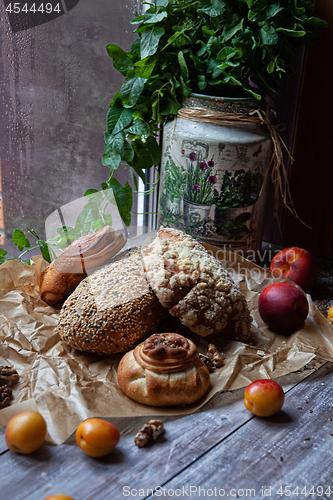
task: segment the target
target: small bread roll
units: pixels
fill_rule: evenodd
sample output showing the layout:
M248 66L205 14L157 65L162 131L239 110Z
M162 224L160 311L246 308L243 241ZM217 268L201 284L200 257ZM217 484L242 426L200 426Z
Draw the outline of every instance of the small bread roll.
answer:
M128 397L140 403L151 406L169 406L191 404L200 399L206 392L210 384L210 375L207 367L199 357L198 349L192 341L176 333L163 333L152 335L146 340L124 355L120 362L117 373L119 387Z
M143 265L147 279L163 307L167 308L172 316L176 317L189 329L201 336L211 338L219 334L230 340L245 342L249 337L251 325L251 317L245 297L229 273L215 257L209 254L205 248L199 242L183 232L175 229L162 227L149 245L142 249Z
M92 352L111 354L128 350L144 336L151 333L168 313L160 304L154 293L144 277L140 260L140 253L138 249L122 252L115 261L85 278L65 302L61 310L57 327L57 331L64 342L80 350Z
M69 296L80 282L87 276L87 272L94 270L106 263L117 253L119 252L126 242L122 234L115 235L113 228L109 226L105 226L101 230L94 234L87 235L75 241L68 247L46 268L41 277L40 292L42 300L51 306L55 306Z

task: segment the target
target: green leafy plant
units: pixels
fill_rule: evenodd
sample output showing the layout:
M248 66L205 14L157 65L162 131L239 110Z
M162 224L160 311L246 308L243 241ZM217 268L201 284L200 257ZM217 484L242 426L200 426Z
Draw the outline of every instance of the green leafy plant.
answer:
M216 204L218 209L223 210L230 208L235 208L253 205L257 201L263 182L263 175L259 172L245 171L243 168L232 173L226 170L223 177L220 193L216 192L213 201L214 204Z
M200 161L200 157L192 151L189 155L190 166L187 171L186 182L184 193L184 199L191 202L203 205L208 205L213 203L214 197L214 186L217 181L216 177L211 173L214 166L214 161L212 160L207 162Z
M22 253L16 259L26 264L30 264L30 258L26 258L28 253L38 248L42 256L46 261L51 262L56 256L53 248L62 250L74 241L88 234L97 232L106 225L112 225L112 216L105 212L110 203L115 203L112 190L108 189L100 192L94 188L86 192L87 202L76 220L74 227L68 226L62 226L57 228L57 237L45 241L41 239L33 229L26 228L27 233L33 236L36 240L34 245L32 246L29 240L23 231L19 229L15 229L12 236L13 242ZM14 258L8 258L5 250L0 248L0 264Z
M160 159L160 149L156 139L161 125L166 120L176 115L184 98L193 93L238 97L252 97L259 100L268 95L272 96L281 90L280 79L293 71L294 54L300 46L317 44L320 37L320 29L326 26L326 22L313 15L311 2L303 0L156 0L156 3L142 2L149 7L144 14L136 17L131 23L139 25L135 31L138 36L127 53L116 44L108 44L107 50L115 68L126 78L120 90L113 98L107 116L107 130L105 134L105 146L102 163L111 170L106 184L113 189L116 201L124 222L129 226L131 218L132 192L129 186L115 185L113 175L122 163L126 164L136 186L138 176L145 182L144 170L157 166Z
M179 198L183 195L184 189L184 184L186 181L186 177L187 173L181 165L178 166L170 156L166 162L165 173L164 187L168 192L170 201L173 203L175 199Z
M56 257L50 249L47 242L43 240L41 240L35 231L31 229L26 228L27 232L33 236L36 240L36 244L32 246L29 240L23 231L19 229L14 230L12 238L14 243L21 252L22 252L17 259L25 264L30 264L30 259L23 258L32 250L39 249L44 259L50 262ZM15 259L6 257L7 253L6 251L0 248L0 264L7 261Z

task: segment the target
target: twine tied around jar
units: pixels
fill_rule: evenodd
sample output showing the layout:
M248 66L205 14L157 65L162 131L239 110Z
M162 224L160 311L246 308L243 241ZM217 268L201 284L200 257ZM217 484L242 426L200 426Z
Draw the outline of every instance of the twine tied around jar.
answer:
M265 111L261 109L256 109L250 110L247 114L234 112L218 112L210 111L204 108L196 107L188 107L179 109L178 114L179 117L199 122L204 122L219 125L229 126L246 124L265 125L267 128L273 144L273 152L266 174L271 170L271 180L274 186L274 209L273 213L278 222L280 233L282 233L278 216L279 208L279 198L282 197L283 203L294 216L307 227L311 228L301 220L296 211L291 196L287 171L284 163L283 152L284 147L290 159L290 164L294 161L287 147L281 137L279 131L281 127L272 125Z

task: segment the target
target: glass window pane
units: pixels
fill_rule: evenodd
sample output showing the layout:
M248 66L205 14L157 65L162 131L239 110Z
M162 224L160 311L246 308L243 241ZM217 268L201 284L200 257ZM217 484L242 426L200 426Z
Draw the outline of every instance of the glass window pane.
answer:
M122 2L118 0L61 0L61 6L68 11L45 23L14 32L4 6L10 2L0 2L0 158L2 181L0 200L0 238L6 235L4 248L13 255L18 253L10 241L13 229L29 227L35 230L41 237L45 238L45 219L57 208L82 196L88 188L101 189L101 182L107 181L109 170L102 163L106 117L109 104L123 82L123 77L114 68L106 50L106 44L114 43L128 51L136 36L132 32L134 28L130 22L141 8L141 2L137 0ZM19 2L21 6L34 4L32 2ZM51 2L53 6L58 2Z

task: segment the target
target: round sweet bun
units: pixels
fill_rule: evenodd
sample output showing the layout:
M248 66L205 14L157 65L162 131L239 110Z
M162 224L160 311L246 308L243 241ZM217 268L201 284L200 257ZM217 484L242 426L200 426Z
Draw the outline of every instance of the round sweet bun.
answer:
M227 339L245 342L249 337L251 325L251 317L245 297L238 286L233 280L230 274L214 256L210 255L204 247L199 242L183 232L175 229L162 227L151 243L142 249L143 265L147 279L163 307L167 308L171 315L177 318L188 328L199 335L208 338L213 338L219 333Z
M199 357L198 349L192 341L176 333L162 333L152 335L129 352L124 355L119 364L117 374L118 383L120 388L128 397L137 402L150 406L170 406L191 404L199 400L208 390L210 383L210 375L207 367Z
M64 342L80 350L99 353L112 354L129 350L146 335L152 332L167 314L166 310L162 307L144 276L141 264L140 252L137 248L120 254L117 260L97 271L83 280L65 302L61 310L57 327L57 331Z

